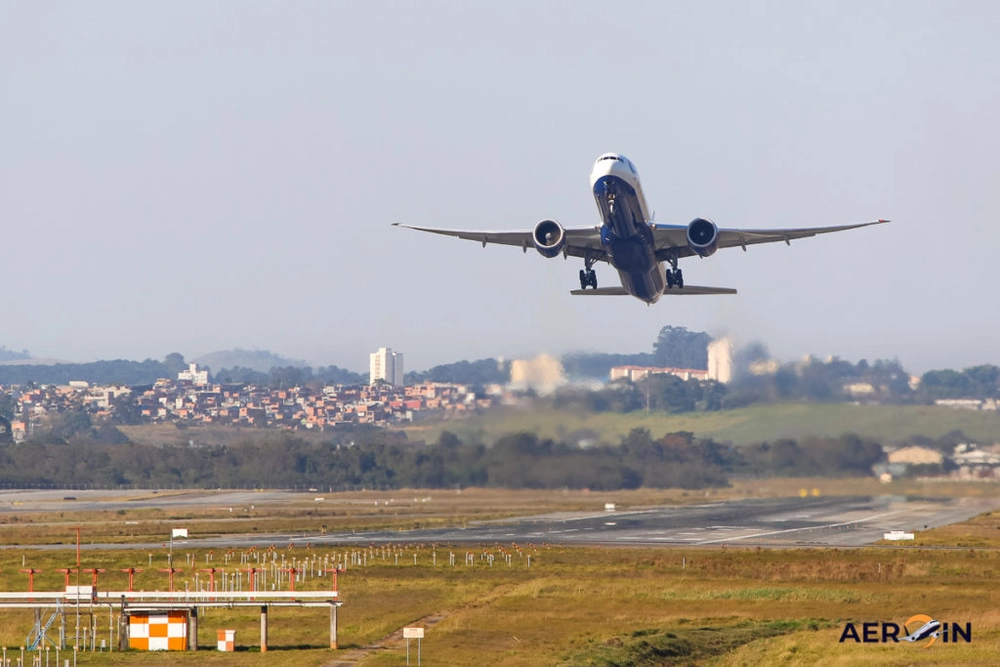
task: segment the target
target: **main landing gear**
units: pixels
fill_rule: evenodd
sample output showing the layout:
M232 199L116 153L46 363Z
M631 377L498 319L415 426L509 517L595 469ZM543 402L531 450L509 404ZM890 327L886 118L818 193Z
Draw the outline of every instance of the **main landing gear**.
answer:
M666 269L665 273L666 281L666 285L668 289L675 287L681 290L684 286L684 283L682 271L677 266L678 260L674 253L671 253L667 259L670 263L670 268Z
M596 273L593 269L594 264L602 258L603 254L599 252L591 250L587 250L584 254L584 269L580 269L579 276L581 289L584 290L589 286L597 290L598 286Z

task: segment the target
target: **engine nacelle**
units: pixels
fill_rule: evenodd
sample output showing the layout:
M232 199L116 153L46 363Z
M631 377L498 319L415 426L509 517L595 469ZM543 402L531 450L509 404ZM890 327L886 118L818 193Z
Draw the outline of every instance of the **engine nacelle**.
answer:
M714 222L708 219L702 218L697 218L689 223L686 233L687 242L692 251L701 257L708 257L715 253L718 247L718 229Z
M532 235L532 240L537 251L543 256L547 258L554 258L561 252L565 243L565 236L564 229L557 221L545 219L539 222L535 226Z

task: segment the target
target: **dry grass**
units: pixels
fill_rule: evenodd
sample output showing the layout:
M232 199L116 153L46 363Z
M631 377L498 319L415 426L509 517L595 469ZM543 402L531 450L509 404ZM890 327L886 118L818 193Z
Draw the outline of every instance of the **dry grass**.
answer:
M369 549L366 566L351 567L341 578L340 653L328 650L328 616L324 610L271 610L271 652L257 653L258 611L213 609L203 612L200 637L202 648L214 646L215 628L235 628L240 652L231 656L204 649L196 654L83 654L78 664L323 665L344 654L359 656L366 665L404 665L405 647L401 640L382 640L406 624L429 623L422 655L427 664L480 664L486 659L499 665L743 664L990 664L1000 652L1000 557L992 533L1000 533L1000 514L988 514L957 525L923 532L914 549L767 549L567 548L543 545L505 545L514 562L507 567L498 546L401 546L398 565L391 550ZM384 520L408 524L438 521L451 523L498 515L561 510L593 510L609 500L624 508L704 499L704 495L672 491L643 491L608 494L476 491L462 493L416 492L337 494L319 509L311 498L298 504L258 508L257 525L314 525L320 521L365 525ZM837 641L845 622L902 621L919 612L941 619L974 623L973 643L932 646L842 644ZM0 551L0 588L26 591L25 566L43 570L35 578L36 590L61 590L64 577L54 569L74 566L73 549L45 550L10 546ZM165 589L166 548L143 551L125 548L111 551L84 551L82 566L103 568L101 589L125 589L124 567L144 567L136 583L147 590ZM72 540L73 519L87 518L84 537L97 541L118 536L122 516L97 513L84 517L20 515L26 521L2 527L5 541L33 530L34 538ZM813 488L801 479L740 482L725 495L786 495ZM21 646L32 624L31 612L0 611L0 645ZM175 586L194 588L196 571L208 565L208 552L175 548L175 564L183 568ZM280 551L287 559L346 554L352 548L312 549L301 545ZM174 514L144 515L142 532L164 536ZM189 515L207 526L226 523L208 511ZM300 580L299 589L325 588L329 578ZM870 481L844 481L850 492L864 492ZM216 552L210 564L232 570L223 553ZM486 549L498 558L490 568L480 557ZM464 566L466 551L475 553L475 566ZM458 564L447 565L453 550Z

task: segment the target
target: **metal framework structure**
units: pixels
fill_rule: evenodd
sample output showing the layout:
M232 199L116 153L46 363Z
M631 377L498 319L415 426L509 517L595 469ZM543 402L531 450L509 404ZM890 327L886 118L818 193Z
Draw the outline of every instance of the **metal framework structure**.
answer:
M174 610L183 610L189 613L189 650L198 650L198 617L200 608L239 608L260 607L260 651L268 651L268 613L270 607L328 608L330 621L330 649L337 649L337 611L341 604L336 590L318 591L120 591L98 591L89 587L70 587L66 592L0 592L0 608L32 610L36 611L36 623L26 643L36 648L48 641L65 649L65 619L67 614L78 613L93 616L95 612L106 611L111 617L118 612L118 649L123 650L128 648L129 617L131 613ZM58 644L46 636L55 619L61 616L63 621ZM40 621L46 611L56 609L44 624Z

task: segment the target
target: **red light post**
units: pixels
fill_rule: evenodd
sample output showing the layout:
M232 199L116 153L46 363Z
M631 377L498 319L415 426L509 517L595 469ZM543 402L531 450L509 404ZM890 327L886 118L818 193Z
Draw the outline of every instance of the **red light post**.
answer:
M263 570L263 568L249 567L248 566L247 571L249 576L250 592L256 592L257 588L256 587L256 576L258 572ZM251 597L250 600L254 601L256 597Z
M97 589L98 578L98 574L106 572L106 570L101 568L87 568L82 571L92 573L92 584L95 590Z
M174 592L174 574L183 570L177 568L169 567L171 568L161 569L158 571L168 573L169 592Z
M332 592L339 595L338 590L338 574L346 570L343 568L329 568L324 571L332 574Z
M284 568L280 571L289 572L289 578L290 592L295 593L295 575L298 570L293 565L292 567Z
M77 572L77 568L59 568L55 570L58 572L64 573L65 581L65 589L69 589L70 585L70 575Z
M222 568L217 568L213 567L205 569L201 570L201 571L209 573L210 577L210 592L215 592L215 572L223 572ZM214 601L214 597L210 599Z
M34 592L34 575L42 571L41 569L31 568L26 568L19 571L29 574L29 588L28 592L30 593ZM33 601L33 598L29 598L29 601Z
M134 592L134 574L138 572L142 572L144 570L131 567L129 568L121 569L121 571L128 574L128 592Z

